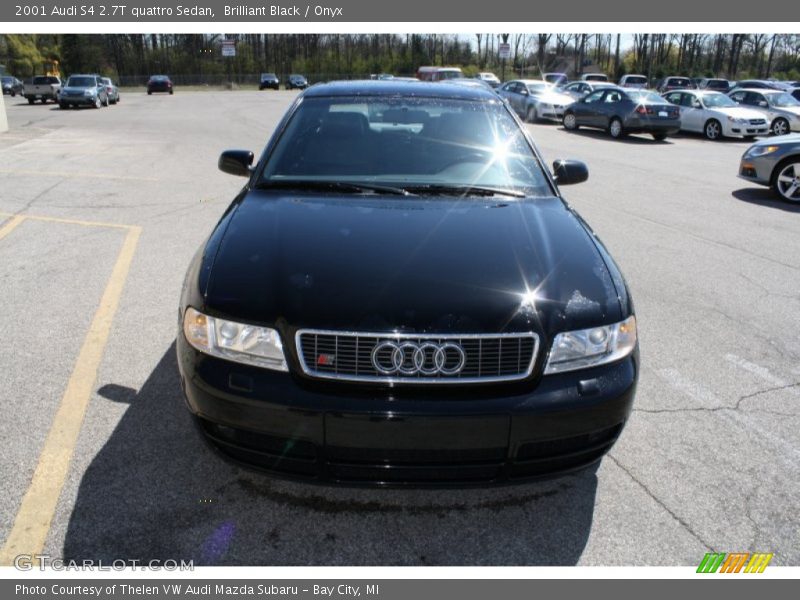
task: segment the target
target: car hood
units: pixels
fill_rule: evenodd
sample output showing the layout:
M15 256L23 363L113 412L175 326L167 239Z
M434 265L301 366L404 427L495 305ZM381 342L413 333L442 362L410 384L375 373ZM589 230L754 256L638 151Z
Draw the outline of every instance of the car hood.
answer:
M404 331L417 333L538 331L548 339L554 332L616 322L623 318L618 292L590 231L558 198L502 199L385 198L365 196L280 195L252 190L235 208L213 261L205 296L205 308L214 314L257 324L276 324L286 332L305 327L361 331Z
M714 113L718 113L725 116L729 116L734 118L749 119L764 119L764 114L754 110L737 106L735 107L723 107L708 109Z
M574 98L566 93L550 93L548 94L539 95L538 99L542 102L550 104L569 104L574 102Z

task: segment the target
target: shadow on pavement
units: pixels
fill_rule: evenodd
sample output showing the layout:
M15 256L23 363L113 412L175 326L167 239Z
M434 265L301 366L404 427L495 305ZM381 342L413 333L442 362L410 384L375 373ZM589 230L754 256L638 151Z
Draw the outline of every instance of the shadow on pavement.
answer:
M789 212L800 213L800 203L796 204L780 200L772 190L768 188L742 188L732 192L732 196L741 201L748 203Z
M545 482L484 490L387 490L335 488L275 480L230 464L217 456L200 437L183 402L173 342L139 392L111 384L98 390L103 397L130 405L111 436L84 473L68 527L63 549L64 559L127 560L193 560L196 565L573 565L580 559L591 528L597 483L595 469Z
M632 134L627 134L623 137L616 139L612 138L609 133L601 129L587 128L583 125L580 129L574 130L568 130L561 125L561 129L569 134L581 136L589 138L603 139L615 143L642 145L653 145L657 146L674 144L669 137L660 141L655 139L649 134L642 133Z

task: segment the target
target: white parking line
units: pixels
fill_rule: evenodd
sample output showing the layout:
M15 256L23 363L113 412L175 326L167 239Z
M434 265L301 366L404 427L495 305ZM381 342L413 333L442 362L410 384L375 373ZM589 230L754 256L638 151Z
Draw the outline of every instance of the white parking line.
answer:
M733 354L726 354L725 359L738 367L755 375L777 387L788 385L788 382L779 377L772 374L767 368L754 363L750 362L743 358Z
M710 390L702 385L688 378L676 369L671 368L657 369L657 373L668 383L673 387L694 399L705 408L716 408L724 405L722 401Z

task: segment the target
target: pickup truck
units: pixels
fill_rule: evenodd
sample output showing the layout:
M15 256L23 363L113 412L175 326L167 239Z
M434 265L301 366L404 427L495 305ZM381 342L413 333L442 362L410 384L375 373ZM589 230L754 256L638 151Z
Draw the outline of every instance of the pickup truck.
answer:
M61 89L61 81L58 77L52 76L34 76L31 81L25 83L23 89L23 96L28 100L29 104L33 104L36 100L40 100L43 104L50 100L56 102L58 99L58 95Z

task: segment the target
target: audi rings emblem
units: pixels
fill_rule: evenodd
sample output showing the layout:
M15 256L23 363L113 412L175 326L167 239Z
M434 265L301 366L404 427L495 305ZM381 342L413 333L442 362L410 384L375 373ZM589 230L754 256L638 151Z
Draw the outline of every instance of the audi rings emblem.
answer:
M452 342L438 343L431 341L418 342L408 341L391 341L387 340L377 344L372 351L371 356L372 365L381 375L397 375L411 376L418 375L431 376L440 375L449 376L458 374L464 367L466 362L466 354L461 346Z

